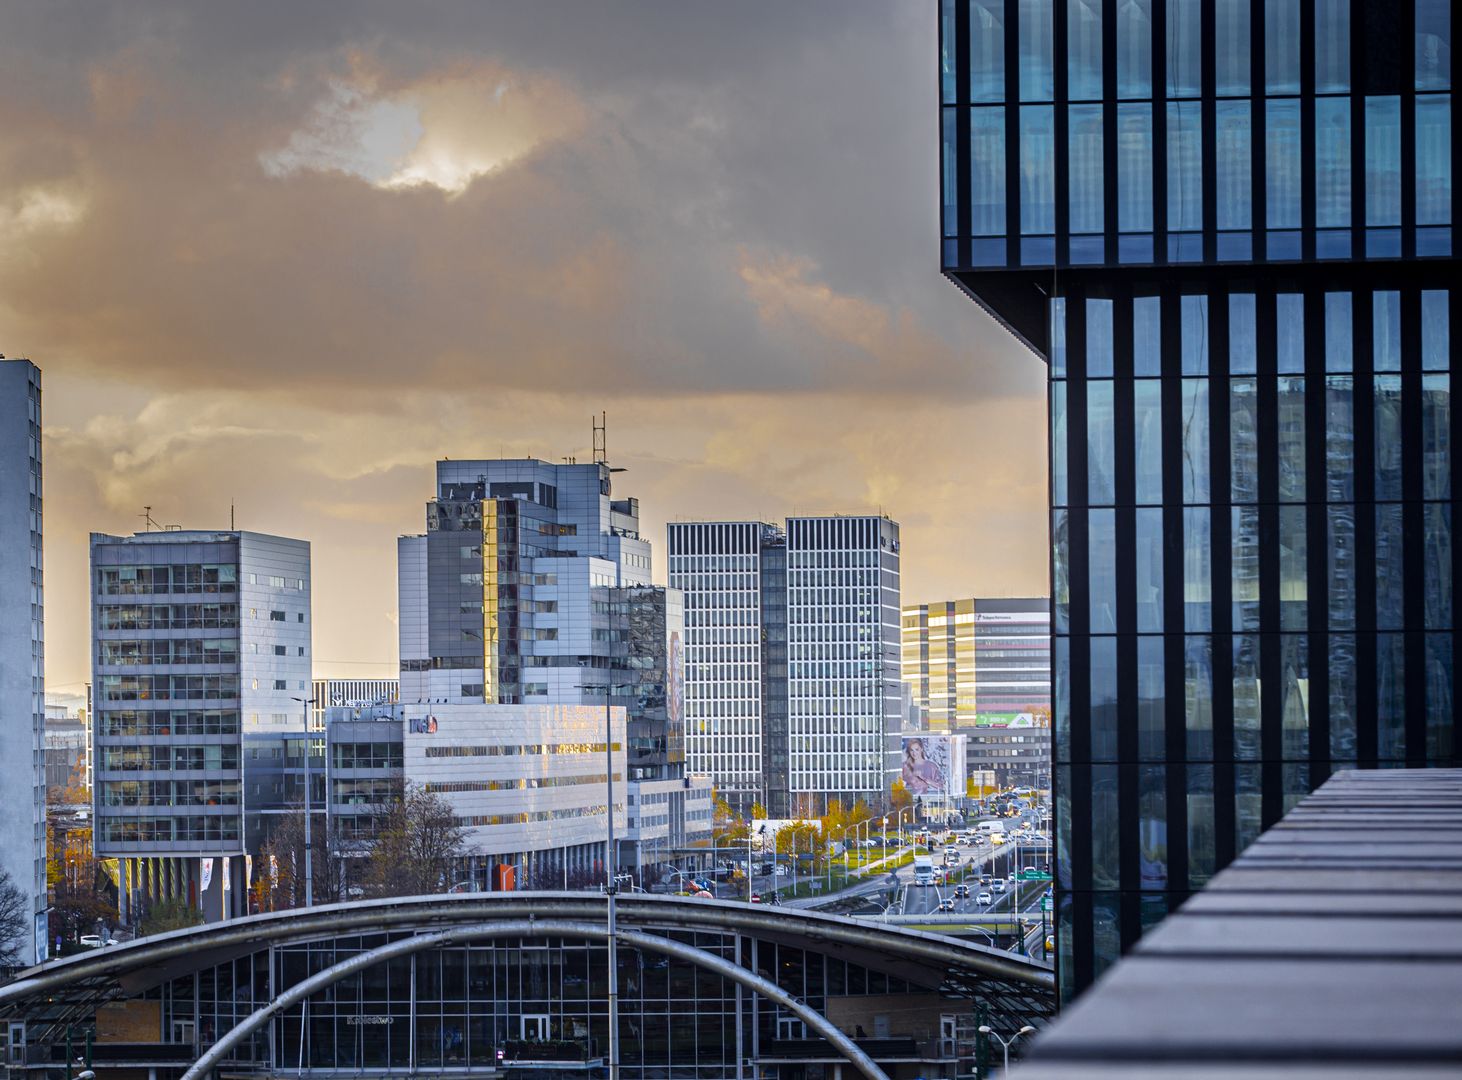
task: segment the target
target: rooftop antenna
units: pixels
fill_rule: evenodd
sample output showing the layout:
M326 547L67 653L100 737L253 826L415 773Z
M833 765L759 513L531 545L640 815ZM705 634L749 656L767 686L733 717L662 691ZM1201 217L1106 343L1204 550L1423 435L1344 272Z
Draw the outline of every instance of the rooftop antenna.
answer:
M151 509L151 505L144 505L144 514L138 516L143 517L145 522L145 532L151 532L155 528L162 528L159 524L153 520L150 513Z
M607 413L601 412L601 417L597 419L591 418L591 423L593 427L593 445L594 463L598 465L607 464Z
M231 500L230 509L230 532L235 531L235 505Z

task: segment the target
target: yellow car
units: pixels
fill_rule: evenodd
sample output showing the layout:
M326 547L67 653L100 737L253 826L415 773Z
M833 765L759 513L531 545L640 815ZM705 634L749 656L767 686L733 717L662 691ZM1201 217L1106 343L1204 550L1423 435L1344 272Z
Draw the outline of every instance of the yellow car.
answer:
M1047 936L1044 945L1045 953L1049 955L1055 951L1055 941L1054 936Z

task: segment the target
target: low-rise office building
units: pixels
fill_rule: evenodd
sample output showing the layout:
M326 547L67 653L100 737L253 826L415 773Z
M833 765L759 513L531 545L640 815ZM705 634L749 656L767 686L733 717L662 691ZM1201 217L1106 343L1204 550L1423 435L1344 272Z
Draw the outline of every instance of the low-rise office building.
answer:
M328 710L327 745L330 833L344 844L346 855L366 851L387 808L405 782L442 797L466 832L460 880L470 880L479 888L574 887L602 880L608 832L609 782L612 773L616 837L625 835L625 709L586 706L409 703Z

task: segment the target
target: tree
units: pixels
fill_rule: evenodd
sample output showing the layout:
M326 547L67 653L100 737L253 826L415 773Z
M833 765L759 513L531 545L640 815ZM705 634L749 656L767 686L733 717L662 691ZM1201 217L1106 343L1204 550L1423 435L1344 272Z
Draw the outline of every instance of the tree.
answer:
M768 819L768 814L765 805L758 801L752 801L750 816L752 820L762 820L764 821Z
M141 920L140 928L142 935L152 935L199 925L205 921L202 912L183 898L174 898L154 902L144 914Z
M775 849L778 854L797 854L820 853L823 849L823 835L819 830L817 824L810 821L800 820L783 825L775 834Z
M7 871L0 869L0 969L12 969L18 966L33 930L34 915L29 896L16 884Z
M892 784L890 794L890 803L894 811L899 811L912 805L912 797L902 779L896 778Z
M306 900L305 877L306 852L303 805L296 804L288 813L278 816L254 863L251 889L252 904L255 910L281 910L305 906ZM345 859L339 837L328 832L324 813L312 807L310 859L312 866L313 901L318 905L346 900Z
M440 892L452 884L457 862L466 855L465 830L458 822L449 803L439 795L409 782L404 786L402 795L389 806L368 859L362 884L367 894L376 897L407 896Z

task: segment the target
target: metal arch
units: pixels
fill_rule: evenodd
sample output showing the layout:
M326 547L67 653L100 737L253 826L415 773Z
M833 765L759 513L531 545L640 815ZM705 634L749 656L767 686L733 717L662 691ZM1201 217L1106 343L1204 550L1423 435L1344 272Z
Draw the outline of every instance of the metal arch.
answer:
M202 1080L234 1048L277 1013L346 978L386 960L468 940L501 937L528 937L558 935L604 941L611 935L605 926L561 920L523 920L472 925L401 939L343 960L300 982L231 1028L183 1074L181 1080ZM817 1011L763 977L717 955L655 935L622 929L615 931L615 938L627 945L681 959L720 974L748 988L792 1012L818 1034L827 1039L868 1080L890 1080L885 1073L856 1043Z
M250 916L216 924L180 930L34 967L0 989L0 1017L30 998L64 992L68 986L95 979L125 980L145 968L213 949L359 933L406 930L447 922L540 917L579 920L602 919L603 897L580 893L479 893L453 897L429 896L345 903ZM1051 968L957 939L901 927L862 923L798 909L758 908L744 903L636 896L619 902L620 919L642 925L756 934L776 931L796 933L810 948L859 948L912 960L940 972L952 967L1045 992L1055 989Z

